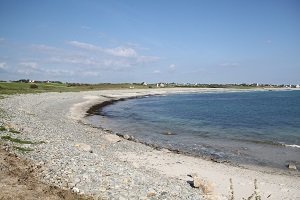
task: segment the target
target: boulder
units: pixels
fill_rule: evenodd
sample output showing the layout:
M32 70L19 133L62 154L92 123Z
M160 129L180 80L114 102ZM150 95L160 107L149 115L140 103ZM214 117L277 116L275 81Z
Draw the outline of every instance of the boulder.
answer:
M297 168L295 164L293 163L289 163L288 166L289 169L293 170L297 170Z
M87 144L83 143L79 143L75 144L75 145L79 150L88 152L92 152L91 146Z
M124 139L129 140L131 137L127 134L126 133L123 137Z
M122 140L121 139L119 136L111 134L105 134L103 137L108 141L111 143L116 143Z
M198 188L202 190L202 191L205 195L210 194L212 193L213 189L212 183L202 178L196 174L190 174L192 175L187 175L193 178L193 181L192 185L194 188Z

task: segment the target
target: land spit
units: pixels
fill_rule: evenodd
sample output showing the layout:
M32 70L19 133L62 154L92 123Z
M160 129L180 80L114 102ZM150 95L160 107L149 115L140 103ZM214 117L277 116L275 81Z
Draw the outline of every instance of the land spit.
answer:
M12 133L8 131L0 131L1 136L9 135L13 138L17 138L26 141L32 141L32 144L16 144L12 142L1 140L2 146L6 144L14 147L18 155L29 160L39 169L38 177L44 183L77 193L91 196L95 199L233 199L247 198L254 194L264 199L300 199L300 178L297 172L291 171L292 176L287 173L281 174L275 170L248 169L224 163L220 163L175 153L164 149L158 149L139 143L115 135L108 131L92 127L85 118L87 111L93 106L108 101L124 98L174 93L224 91L229 91L225 89L180 89L118 90L113 90L67 93L49 93L8 96L0 101L2 120L0 125L16 130L21 133Z

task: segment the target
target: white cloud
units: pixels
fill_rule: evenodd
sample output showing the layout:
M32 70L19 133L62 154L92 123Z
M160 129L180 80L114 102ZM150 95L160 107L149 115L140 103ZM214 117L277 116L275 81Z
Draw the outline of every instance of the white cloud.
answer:
M134 47L134 45L129 46L128 44L113 46L115 47L109 48L103 47L92 44L73 40L74 41L67 41L65 47L61 47L49 46L45 44L34 44L28 45L25 50L29 51L28 52L14 61L15 65L11 70L11 73L21 77L25 76L42 77L40 78L49 77L49 78L58 76L61 77L79 77L78 80L82 77L98 77L107 71L124 71L128 72L135 67L144 67L151 63L158 61L160 58L156 56L143 55L140 47ZM6 63L2 61L0 64L0 70L7 68ZM27 57L34 58L34 59L28 61ZM160 71L158 70L153 73L160 73Z
M6 62L1 62L0 65L0 69L5 69L7 65Z
M103 49L92 44L82 42L74 41L70 41L66 43L70 44L69 45L79 48L89 50L101 50Z
M17 68L16 67L16 72L23 75L29 75L38 73L42 72L42 70L38 68L38 64L35 62L20 62Z
M55 76L70 76L75 75L75 74L74 70L58 69L42 69L42 72L48 74L46 75Z
M30 46L32 47L32 48L37 50L46 51L58 51L59 49L55 47L50 46L42 44L35 44Z
M99 76L99 72L91 71L86 71L82 73L83 76L87 76L94 77Z
M92 58L90 57L80 56L76 55L72 55L70 56L56 56L51 58L50 61L58 63L76 64L87 65L95 65L100 64Z
M110 55L122 57L135 57L137 56L137 52L132 48L123 47L121 46L114 48L104 48L88 43L81 42L77 41L69 41L68 44L77 48L79 48L92 51L100 51L106 53Z
M19 64L22 66L34 69L37 69L38 68L38 64L35 62L20 62Z
M161 59L159 58L161 57L153 56L138 56L136 59L137 63L148 63L155 62Z
M174 64L172 64L168 67L171 69L175 69L176 65Z
M105 49L104 51L114 56L127 57L135 57L137 56L137 52L133 49L131 48L121 47L118 47L110 49Z
M241 65L239 63L235 62L227 62L229 63L224 63L220 64L220 66L225 67L238 67Z
M154 70L153 73L158 74L162 72L159 70Z

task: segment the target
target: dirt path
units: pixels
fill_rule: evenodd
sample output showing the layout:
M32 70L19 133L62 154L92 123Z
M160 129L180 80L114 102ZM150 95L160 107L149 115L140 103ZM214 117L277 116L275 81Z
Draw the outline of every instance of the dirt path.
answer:
M0 144L1 149L0 150L0 200L14 200L18 199L23 200L32 200L41 199L45 200L68 199L76 199L80 200L91 199L93 198L86 197L76 194L75 194L70 191L60 189L54 186L51 186L40 182L36 175L39 169L28 161L17 156L17 155L10 153L4 149L3 145Z

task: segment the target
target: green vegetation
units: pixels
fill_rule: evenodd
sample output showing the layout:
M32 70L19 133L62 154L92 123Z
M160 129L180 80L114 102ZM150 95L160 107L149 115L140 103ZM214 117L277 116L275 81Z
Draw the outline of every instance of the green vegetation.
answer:
M0 126L0 131L6 131L6 128L4 126Z
M257 179L254 179L254 191L250 196L246 198L241 198L244 200L260 200L262 199L258 192L259 191L257 183ZM235 199L234 192L233 183L231 178L229 179L230 183L230 187L229 198L230 200L234 200ZM268 198L272 195L270 194L267 198Z
M30 84L30 88L33 89L37 89L38 87L38 85L34 84Z
M98 90L119 89L127 89L131 88L140 89L144 89L149 88L149 86L145 86L138 84L131 84L127 83L121 84L111 84L107 83L99 84L81 84L71 83L67 84L63 83L36 83L34 84L18 82L0 82L0 98L2 94L3 95L20 94L32 93L53 92L74 92L85 91ZM35 85L37 86L32 86Z
M0 109L0 117L3 118L5 117L6 113L1 107Z
M34 150L30 148L28 148L20 147L16 146L14 146L15 149L24 153L29 152Z
M0 82L0 98L6 98L2 95L19 94L33 93L52 92L76 92L83 91L102 90L106 90L113 89L117 90L122 89L140 89L157 88L155 84L142 85L141 83L123 83L113 84L109 83L93 84L68 83L55 82L55 83L38 82L34 83L18 82ZM181 87L196 88L221 88L244 89L249 89L258 88L254 85L244 84L197 84L198 85L192 84L186 84L186 85L171 83L167 83L162 87L167 88Z
M3 126L0 126L0 131L8 131L12 133L19 134L20 132L11 128L7 129Z
M22 140L17 138L12 138L11 136L5 135L7 136L1 136L1 139L8 140L15 143L24 144L35 144L35 142L30 141L26 140Z
M19 134L20 132L16 130L12 129L7 130L12 133Z

